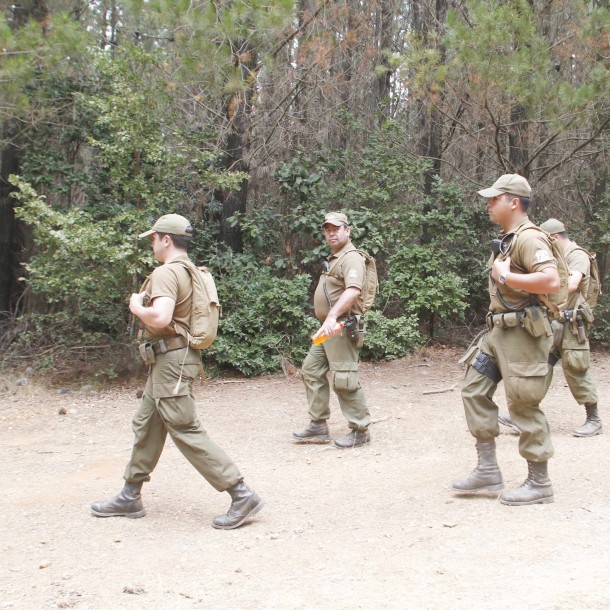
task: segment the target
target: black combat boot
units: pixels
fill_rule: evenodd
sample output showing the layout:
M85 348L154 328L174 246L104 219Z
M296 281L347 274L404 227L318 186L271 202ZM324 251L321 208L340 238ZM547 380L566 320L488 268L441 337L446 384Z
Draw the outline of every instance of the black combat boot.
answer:
M487 441L477 441L476 446L478 457L478 463L476 467L467 478L452 481L452 487L455 491L464 492L491 491L497 491L503 489L504 485L502 475L496 461L495 444L495 438Z
M130 518L139 518L144 516L145 514L140 493L143 483L143 481L133 483L131 482L126 482L121 492L116 496L110 500L91 503L91 510L94 515L100 517L105 517L122 516Z
M528 478L516 489L511 491L503 492L500 496L500 502L506 505L523 505L551 503L554 502L554 497L552 485L548 476L547 465L548 461L538 462L534 462L528 461Z
M292 435L294 440L303 443L328 443L330 439L328 426L326 420L311 420L310 425L306 428L293 431Z
M593 403L591 404L585 404L586 414L586 422L581 426L573 431L574 436L579 437L584 437L593 436L602 433L602 423L598 413L597 403Z
M369 443L371 439L368 429L360 430L352 429L347 435L335 440L333 444L336 448L342 449L353 448Z
M498 414L498 421L499 423L512 429L516 434L520 435L521 431L519 427L515 424L510 415L506 415Z
M227 490L233 500L227 513L213 518L212 526L217 529L233 529L239 527L256 514L264 507L265 502L252 490L242 480Z

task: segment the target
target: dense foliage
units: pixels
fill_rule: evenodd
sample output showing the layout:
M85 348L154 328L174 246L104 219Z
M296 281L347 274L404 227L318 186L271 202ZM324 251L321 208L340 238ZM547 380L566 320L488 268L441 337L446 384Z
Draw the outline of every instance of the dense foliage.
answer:
M205 355L206 365L256 375L301 362L316 324L310 301L327 248L319 224L327 210L343 210L351 216L353 241L376 257L382 287L369 318L364 358L395 359L430 341L468 342L479 328L487 304L484 268L494 230L475 192L504 173L519 172L535 187L531 216L538 223L553 215L567 222L572 237L597 253L603 276L608 268L610 226L607 155L610 120L609 11L606 2L516 0L451 3L446 0L413 2L294 0L226 2L191 2L40 0L32 3L1 4L0 39L1 104L0 213L0 346L8 363L23 357L48 370L94 361L98 371L115 376L128 366L134 332L126 302L155 264L148 246L135 237L161 213L176 212L189 217L197 230L191 256L214 271L224 309L219 338ZM604 295L598 308L594 338L610 345L610 303Z

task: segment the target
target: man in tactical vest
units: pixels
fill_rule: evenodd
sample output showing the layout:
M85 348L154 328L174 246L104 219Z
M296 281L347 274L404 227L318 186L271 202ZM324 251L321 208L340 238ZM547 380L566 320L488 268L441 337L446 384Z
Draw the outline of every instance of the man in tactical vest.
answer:
M233 529L240 526L261 510L265 502L244 483L238 468L225 452L210 439L197 417L192 385L200 370L200 352L190 347L186 338L175 331L176 324L189 331L192 305L192 280L189 272L182 264L170 264L188 258L188 247L194 231L188 220L176 213L160 217L151 229L141 234L138 238L150 237L154 257L162 264L153 271L146 292L131 294L129 306L132 313L139 318L143 327L143 340L140 350L150 367L149 375L140 406L133 420L135 439L130 460L124 474L125 484L123 490L112 499L93 503L91 509L94 515L100 517L124 516L130 518L139 518L145 515L141 497L141 489L158 463L168 432L176 446L201 475L218 491L227 491L233 499L228 512L213 519L212 526L218 529Z
M368 430L370 415L359 380L358 369L360 347L345 329L334 335L345 314L362 315L362 303L361 296L365 275L365 259L350 241L350 229L347 216L342 213L331 212L326 215L323 222L324 237L332 252L324 263L324 271L321 276L314 297L315 316L321 321L321 327L312 338L324 340L319 344L313 344L302 366L302 376L305 385L311 421L308 427L293 432L293 440L303 443L326 443L330 441L327 420L330 416L330 389L327 373L331 371L333 388L338 398L341 409L348 422L350 432L344 437L334 440L334 446L341 449L357 447L370 442L370 434Z
M509 505L524 505L554 502L553 490L548 475L547 464L554 451L546 418L539 405L545 394L549 352L553 336L546 309L538 299L557 292L560 287L560 279L549 239L527 218L531 189L526 179L516 174L502 175L490 188L479 191L480 196L487 198L487 209L490 219L502 228L497 248L489 260L489 284L490 304L487 322L489 331L466 354L462 361L468 365L462 388L462 397L469 430L476 440L478 464L468 477L452 482L453 489L459 492L496 491L504 488L503 478L496 461L495 438L499 435L498 408L493 399L498 383L503 379L510 415L522 431L519 440L519 452L528 462L528 476L518 488L501 493L500 502Z
M588 253L569 238L564 224L554 218L550 218L539 226L556 239L564 251L570 272L568 287L569 296L561 320L552 322L554 341L549 358L548 386L552 382L554 364L561 358L563 372L571 392L578 404L584 405L586 412L586 419L583 425L573 431L574 436L581 437L593 436L602 433L602 423L598 411L598 397L595 384L589 372L590 354L588 335L588 328L593 319L592 310L586 300L591 280L591 261ZM499 414L499 422L521 432L509 416Z

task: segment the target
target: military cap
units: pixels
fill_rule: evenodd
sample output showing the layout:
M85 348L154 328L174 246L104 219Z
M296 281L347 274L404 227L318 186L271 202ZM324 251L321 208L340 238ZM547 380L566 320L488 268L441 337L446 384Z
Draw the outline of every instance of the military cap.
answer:
M563 233L567 231L564 224L558 220L554 218L550 218L539 226L543 229L543 230L550 234Z
M193 229L187 218L177 214L166 214L168 215L161 216L155 223L152 228L137 237L142 238L156 233L164 233L179 236L192 237L193 233Z
M492 198L507 193L509 193L528 198L531 196L531 188L527 180L523 177L517 174L507 174L502 176L489 188L478 191L478 194L486 198Z
M335 226L349 225L348 219L346 215L342 213L336 212L328 212L325 216L322 226L327 224L331 224Z

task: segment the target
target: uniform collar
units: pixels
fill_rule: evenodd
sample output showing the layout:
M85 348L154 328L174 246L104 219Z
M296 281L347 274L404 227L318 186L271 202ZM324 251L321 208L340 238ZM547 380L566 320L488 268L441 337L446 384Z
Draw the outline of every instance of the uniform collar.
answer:
M332 253L327 257L329 261L333 258L338 258L343 254L349 251L353 250L357 249L356 248L349 239L346 244L338 251L336 253Z

